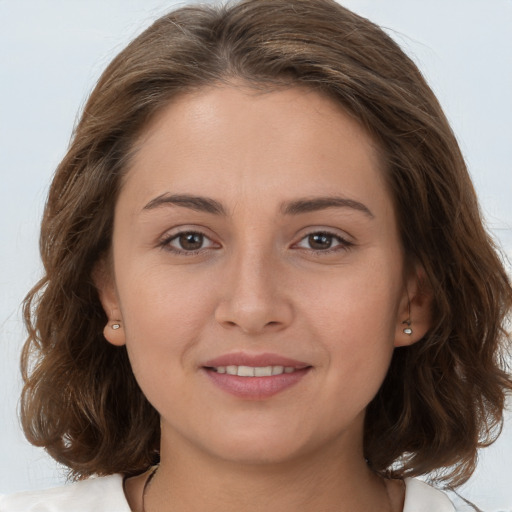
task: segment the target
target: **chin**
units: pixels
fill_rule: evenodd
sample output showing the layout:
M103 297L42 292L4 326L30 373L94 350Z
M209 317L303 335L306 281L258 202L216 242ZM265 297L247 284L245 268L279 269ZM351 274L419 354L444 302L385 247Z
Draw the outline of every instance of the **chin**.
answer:
M281 426L266 430L259 428L239 430L237 431L231 428L226 428L221 435L209 438L209 446L203 447L216 457L225 461L249 466L285 464L298 459L317 452L323 442L322 438L314 440L314 436L308 435L304 432L293 432Z

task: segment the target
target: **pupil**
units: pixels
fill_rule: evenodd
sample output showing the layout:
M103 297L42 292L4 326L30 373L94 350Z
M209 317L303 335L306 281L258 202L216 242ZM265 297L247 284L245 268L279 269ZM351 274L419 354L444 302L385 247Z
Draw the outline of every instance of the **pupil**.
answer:
M203 236L199 233L186 233L179 236L179 242L181 247L186 250L196 250L201 248L203 241Z
M327 249L331 247L332 243L332 236L328 234L324 234L320 233L321 234L314 234L309 236L309 243L312 248L317 249Z

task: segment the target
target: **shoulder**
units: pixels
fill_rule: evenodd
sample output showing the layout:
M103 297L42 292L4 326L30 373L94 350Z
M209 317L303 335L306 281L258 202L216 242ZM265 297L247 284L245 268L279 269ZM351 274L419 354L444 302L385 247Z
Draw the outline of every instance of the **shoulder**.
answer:
M403 512L431 512L435 510L437 512L455 512L455 508L446 494L415 478L405 478L406 487L404 507Z
M0 512L131 512L124 495L123 486L123 479L121 475L112 475L105 477L95 477L67 485L39 491L29 491L6 496L0 496Z

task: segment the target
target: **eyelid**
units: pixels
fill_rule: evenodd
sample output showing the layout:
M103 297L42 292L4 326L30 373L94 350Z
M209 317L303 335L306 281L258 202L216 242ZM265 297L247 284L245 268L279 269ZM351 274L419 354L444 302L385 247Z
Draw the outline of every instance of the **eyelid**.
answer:
M347 250L354 246L356 244L351 239L351 237L332 228L325 228L320 226L316 227L307 228L307 231L302 233L297 241L291 246L317 254L326 254L330 252L335 252ZM317 234L322 234L327 235L339 241L339 243L335 244L331 247L324 249L317 249L304 247L300 247L299 244L310 236Z
M185 226L180 226L166 231L158 240L157 246L164 250L179 255L191 256L208 250L213 248L218 249L222 245L215 241L212 236L207 233L208 230L200 226L187 225ZM185 234L199 234L211 243L208 247L202 247L196 250L186 250L171 246L170 243L181 235Z
M222 247L220 243L215 241L214 237L210 234L210 230L202 226L192 225L182 225L168 230L158 239L157 246L172 253L179 255L193 255L213 249L218 249ZM351 236L334 228L327 228L320 226L313 226L302 230L291 247L299 249L320 255L332 252L338 252L349 249L355 245ZM200 235L209 242L208 246L195 250L186 250L171 246L170 243L181 235L191 233ZM320 249L301 247L298 245L310 236L316 234L321 234L328 235L339 242L325 249Z

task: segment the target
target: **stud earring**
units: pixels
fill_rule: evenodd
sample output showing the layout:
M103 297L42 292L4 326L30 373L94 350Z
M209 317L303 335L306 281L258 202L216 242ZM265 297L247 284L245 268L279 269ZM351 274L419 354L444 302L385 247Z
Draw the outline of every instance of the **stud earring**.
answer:
M401 322L407 326L403 328L404 335L405 334L409 336L412 335L413 331L411 327L411 305L409 297L408 299L408 317L405 321Z
M413 331L411 327L410 328L411 324L410 318L402 322L403 325L404 323L407 327L404 328L403 331L406 334L410 336L411 334L412 336Z
M117 329L121 328L121 327L120 323L113 323L111 327L113 330L117 330Z

